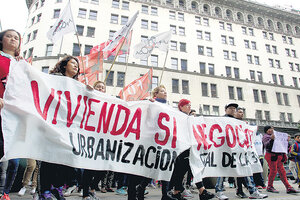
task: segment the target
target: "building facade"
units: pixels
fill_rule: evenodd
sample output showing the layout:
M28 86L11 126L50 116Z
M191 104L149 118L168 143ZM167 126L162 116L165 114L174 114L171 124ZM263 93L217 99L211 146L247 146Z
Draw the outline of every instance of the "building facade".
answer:
M246 118L253 124L257 124L260 128L267 124L271 124L280 130L293 133L297 131L300 120L299 108L300 104L300 15L297 11L275 8L245 0L192 0L188 1L180 0L101 0L72 0L71 5L73 15L80 41L83 54L88 54L91 48L107 40L126 23L135 12L139 10L139 15L133 27L133 33L131 48L142 40L162 32L173 30L168 54L155 49L147 60L139 60L128 55L128 67L125 74L127 56L119 56L107 80L107 92L116 96L124 86L136 79L153 67L153 88L160 83L167 87L169 105L176 107L178 102L182 98L190 99L193 107L198 114L218 116L224 115L224 105L229 102L236 102L245 109ZM53 44L47 39L46 33L55 22L66 5L67 0L26 0L29 11L27 26L24 36L22 50L24 58L33 56L33 66L46 72L52 67L63 54L79 55L79 46L75 34L65 35L61 42ZM100 76L103 81L113 61L107 60L104 64L104 71ZM165 58L166 62L164 73L161 78Z

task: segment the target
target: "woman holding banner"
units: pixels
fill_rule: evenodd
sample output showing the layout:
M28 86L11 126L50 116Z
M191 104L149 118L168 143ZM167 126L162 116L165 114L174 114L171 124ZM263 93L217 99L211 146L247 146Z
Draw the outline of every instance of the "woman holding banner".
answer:
M18 55L20 54L21 37L20 33L12 29L10 29L0 32L0 77L1 81L0 88L0 108L2 108L4 104L3 100L3 96L5 88L6 82L6 78L9 72L10 62L13 60L20 61L18 60L24 59ZM8 161L0 162L0 194L5 199L9 199L8 194L9 193L13 183L16 176L17 171L19 163L19 159L13 159ZM2 125L1 114L0 117L0 128L1 126L0 135L0 158L2 158L4 154L4 145L2 129ZM4 184L5 181L5 186Z
M78 181L73 180L76 176L78 180L78 176L74 168L63 165L45 162L42 162L40 172L40 181L42 197L47 200L52 198L52 194L59 200L65 200L63 193L62 194L64 184L69 181L70 186L73 186ZM55 65L54 69L51 70L50 73L55 75L64 76L77 80L80 72L78 59L72 56L66 56ZM77 172L81 174L81 170L79 168Z
M275 193L279 193L279 191L274 188L273 185L274 180L277 173L278 172L280 176L281 181L282 181L286 188L286 192L289 193L297 193L297 192L289 183L286 176L286 172L283 165L284 162L288 160L286 154L282 153L276 153L272 151L275 138L274 129L273 127L269 126L265 126L264 129L265 134L262 139L263 144L266 151L265 158L269 166L270 172L269 171L268 182L267 191L270 192Z

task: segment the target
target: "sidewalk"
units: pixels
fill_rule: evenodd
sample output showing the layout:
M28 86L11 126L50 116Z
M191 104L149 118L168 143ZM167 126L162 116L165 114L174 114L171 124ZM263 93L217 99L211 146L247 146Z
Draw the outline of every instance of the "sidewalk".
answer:
M277 200L299 200L300 198L300 193L296 194L287 194L285 190L285 188L282 182L280 181L275 181L274 183L274 187L281 192L278 194L271 193L267 192L264 190L262 190L262 193L270 195L268 199ZM114 193L103 193L97 192L97 196L103 200L127 200L127 196L123 196L117 195ZM161 198L161 190L158 188L154 189L150 188L148 188L149 193L150 194L146 195L145 200L160 200ZM228 199L236 200L240 198L235 197L235 189L230 188L226 186L226 191L223 193L230 198ZM31 200L32 196L28 194L24 195L23 197L19 197L16 193L11 193L10 196L11 200ZM82 198L78 196L72 196L65 199L70 200L81 200ZM197 200L199 199L198 194L193 194L194 196L193 200ZM293 181L290 181L290 183L296 190L298 186L296 184L292 184ZM249 194L245 188L244 187L244 191L248 196ZM213 189L209 189L210 193L215 191Z

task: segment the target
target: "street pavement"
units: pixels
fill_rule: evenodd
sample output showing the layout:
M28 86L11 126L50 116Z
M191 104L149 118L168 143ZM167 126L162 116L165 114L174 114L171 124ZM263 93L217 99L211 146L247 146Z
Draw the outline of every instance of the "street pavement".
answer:
M280 181L275 181L274 183L274 187L281 192L276 194L274 193L270 193L265 190L260 191L265 194L268 194L268 199L277 200L300 200L300 193L296 194L287 194L284 186L282 182ZM114 193L103 193L97 192L97 196L102 200L127 200L127 196L123 196L117 195ZM149 194L145 196L145 200L160 200L161 198L161 192L160 188L152 189L154 188L146 188L149 192ZM11 200L28 200L32 199L32 196L26 193L24 196L20 197L16 193L12 193L9 195ZM231 199L233 200L240 199L235 196L235 189L233 188L229 188L226 184L225 187L226 191L223 193ZM81 200L82 198L83 197L75 196L70 196L72 197L67 197L66 200ZM193 193L193 197L192 200L198 200L199 198L198 194ZM293 181L290 181L290 183L296 190L298 187L296 184L292 184ZM245 188L244 187L244 191L248 196L249 194ZM214 192L214 189L209 189L210 192ZM31 190L27 190L29 194L29 192Z

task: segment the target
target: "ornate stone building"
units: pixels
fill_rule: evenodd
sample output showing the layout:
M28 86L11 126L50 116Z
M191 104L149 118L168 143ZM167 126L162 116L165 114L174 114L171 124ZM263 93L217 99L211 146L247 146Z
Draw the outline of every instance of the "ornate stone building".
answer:
M167 87L169 104L175 107L181 98L186 98L192 100L192 106L198 114L220 116L224 114L224 105L229 102L236 102L245 109L246 118L253 124L257 124L260 128L267 124L273 125L279 130L293 133L297 131L300 118L299 110L300 104L300 48L300 16L298 11L279 8L275 8L245 0L202 0L198 1L170 0L165 1L151 0L147 1L131 0L71 0L74 19L80 39L82 50L86 55L92 47L111 38L116 31L120 29L135 12L139 10L139 15L133 27L132 47L143 39L171 29L173 34L171 39L169 52L166 61L166 69L161 80L162 68L167 54L156 49L147 60L138 60L129 55L128 62L128 68L125 74L126 56L119 56L107 81L108 93L115 95L126 85L148 71L150 66L154 67L153 88L161 82ZM53 44L47 39L46 34L66 5L67 0L26 0L29 11L27 27L23 41L23 53L24 57L34 56L33 66L47 72L63 54L79 55L79 47L75 34L67 34L60 43ZM104 71L100 76L103 80L113 61L106 60L104 66Z

